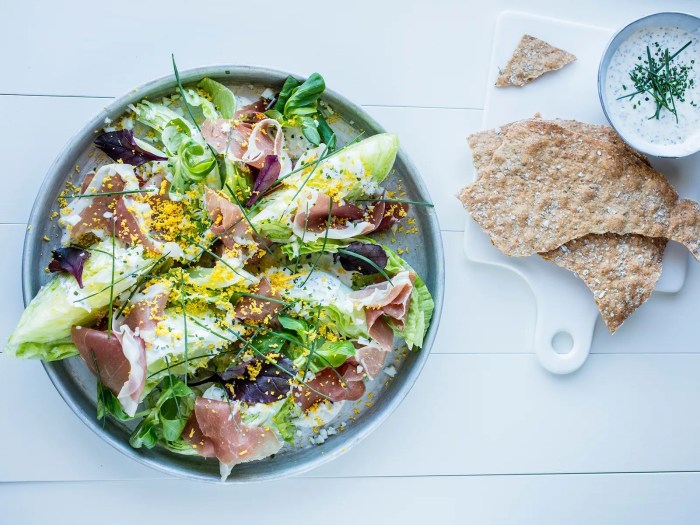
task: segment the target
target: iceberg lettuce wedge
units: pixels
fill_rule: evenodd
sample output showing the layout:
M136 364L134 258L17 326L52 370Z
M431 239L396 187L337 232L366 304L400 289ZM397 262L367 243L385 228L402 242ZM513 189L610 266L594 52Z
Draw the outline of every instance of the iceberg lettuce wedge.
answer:
M77 325L88 325L104 314L110 302L110 286L112 282L112 247L111 238L96 245L91 250L91 257L85 261L83 275L85 287L81 289L73 276L66 274L57 274L45 285L39 291L24 311L14 332L10 337L4 350L7 355L25 358L38 358L51 361L75 355L76 351L70 340L71 327ZM113 296L116 297L136 283L140 271L146 271L151 263L143 258L143 250L141 246L125 248L118 243L114 247L115 261L115 270L113 290Z

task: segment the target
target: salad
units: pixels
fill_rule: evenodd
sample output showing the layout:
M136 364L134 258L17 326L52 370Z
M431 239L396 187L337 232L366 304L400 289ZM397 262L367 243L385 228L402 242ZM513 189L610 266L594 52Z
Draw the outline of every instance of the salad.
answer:
M383 384L397 372L390 362L400 351L420 349L432 316L433 300L423 281L400 254L379 242L378 234L417 229L408 209L412 203L382 188L398 152L398 137L388 133L356 138L341 146L332 109L320 100L326 84L317 72L303 82L289 76L278 93L269 88L247 97L210 78L183 87L176 70L178 92L158 100L143 99L95 135L96 165L79 183L68 182L59 199L59 211L51 216L61 226L62 240L46 270L54 274L26 308L4 351L11 356L52 361L79 356L97 379L97 419L111 417L131 424L130 444L136 448L162 446L175 453L217 458L224 480L236 464L263 459L284 449L319 445L330 435L344 430L362 406L371 406L373 384Z

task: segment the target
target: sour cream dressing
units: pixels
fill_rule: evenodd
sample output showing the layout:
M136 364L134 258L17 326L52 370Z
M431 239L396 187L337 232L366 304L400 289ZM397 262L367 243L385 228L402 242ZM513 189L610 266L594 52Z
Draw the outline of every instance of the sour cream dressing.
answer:
M700 42L697 35L677 27L650 27L640 29L629 36L618 48L611 59L606 73L605 90L609 118L619 133L631 143L650 154L666 156L684 156L700 149L700 79L697 74L700 69ZM651 118L656 112L656 101L646 92L631 97L618 99L637 90L629 75L638 64L643 64L647 56L646 48L649 47L655 60L660 61L664 50L668 49L671 56L688 42L692 42L669 65L679 67L688 66L687 86L683 101L674 96L678 121L673 113L664 108L660 112L659 119ZM659 56L654 52L660 50Z

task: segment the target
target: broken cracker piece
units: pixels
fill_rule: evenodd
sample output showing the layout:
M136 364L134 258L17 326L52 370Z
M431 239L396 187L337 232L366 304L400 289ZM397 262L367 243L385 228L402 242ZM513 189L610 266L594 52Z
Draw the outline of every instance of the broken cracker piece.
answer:
M625 235L607 234L601 235L591 234L572 241L552 251L540 254L543 259L550 261L574 273L581 278L592 292L597 306L606 325L611 333L615 332L629 315L649 298L661 274L663 255L667 239L655 239L633 234Z
M526 34L521 39L505 68L500 74L495 84L497 87L522 86L534 80L547 72L555 71L576 60L576 56L561 49L554 47L546 42Z
M494 151L489 164L481 170L478 179L458 193L460 200L499 250L510 256L526 256L555 249L571 240L593 233L639 234L649 237L669 237L674 208L679 200L676 192L664 176L651 168L644 157L634 152L621 141L610 128L567 121L552 121L530 119L511 124L501 130L502 144ZM679 242L690 243L679 238Z
M609 330L614 333L626 318L649 297L661 272L661 262L666 244L666 239L656 239L633 234L619 235L607 234L591 234L571 241L541 256L578 275L593 292L596 303ZM477 180L490 164L495 150L499 148L510 128L518 122L490 130L479 132L470 136L468 140L473 156L473 163L477 171ZM561 127L570 131L580 130L599 140L612 142L626 155L632 156L648 165L646 158L624 144L610 128L569 121L556 121ZM683 218L677 215L678 235L683 235L683 225L688 223L687 217ZM641 266L643 275L637 276L634 271ZM617 272L617 278L612 278L612 268ZM633 255L637 257L636 261L629 258ZM691 210L700 213L696 207Z

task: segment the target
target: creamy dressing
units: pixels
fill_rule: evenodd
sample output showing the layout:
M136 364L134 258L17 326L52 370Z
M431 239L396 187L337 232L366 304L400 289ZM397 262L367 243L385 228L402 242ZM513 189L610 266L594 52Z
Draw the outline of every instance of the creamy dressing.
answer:
M623 137L650 154L669 156L679 156L689 154L700 148L700 90L698 74L700 63L694 64L700 57L700 42L697 35L677 27L654 27L640 29L628 37L619 47L610 61L605 80L605 94L610 121ZM658 118L649 118L655 114L657 105L650 93L641 93L631 97L618 99L637 90L629 75L638 64L645 64L648 45L655 60L661 61L666 48L671 56L689 42L692 43L670 62L671 67L688 67L688 84L683 99L674 96L677 116L663 107Z

